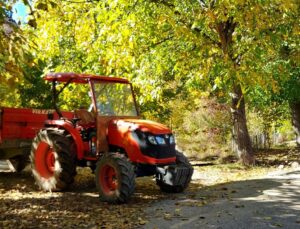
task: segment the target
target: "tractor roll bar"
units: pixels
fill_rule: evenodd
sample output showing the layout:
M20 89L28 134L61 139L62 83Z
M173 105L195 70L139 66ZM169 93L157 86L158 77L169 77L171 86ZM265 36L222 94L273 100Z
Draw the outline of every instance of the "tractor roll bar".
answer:
M57 80L53 80L52 83L52 88L53 100L53 104L54 108L59 116L59 118L62 118L63 116L58 106L57 107L57 103L58 97L63 90L74 80L71 77L58 92L56 88L56 86Z
M106 82L114 82L125 83L129 83L129 81L127 79L115 77L102 76L89 74L69 73L48 73L44 78L45 80L50 81L64 82L68 82L69 79L72 79L72 82L77 83L88 83L89 80L99 81Z

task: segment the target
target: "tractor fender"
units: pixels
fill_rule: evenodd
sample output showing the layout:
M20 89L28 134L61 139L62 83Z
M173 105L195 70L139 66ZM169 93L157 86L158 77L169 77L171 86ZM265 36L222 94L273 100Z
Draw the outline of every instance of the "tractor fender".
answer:
M45 123L46 126L56 126L64 128L65 130L69 132L74 140L76 146L77 152L77 156L78 160L79 160L83 159L84 155L84 145L80 134L78 130L69 122L65 120L47 120Z

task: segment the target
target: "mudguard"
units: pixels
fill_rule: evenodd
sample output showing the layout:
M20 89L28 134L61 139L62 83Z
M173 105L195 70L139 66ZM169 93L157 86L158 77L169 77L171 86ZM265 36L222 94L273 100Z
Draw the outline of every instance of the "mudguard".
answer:
M84 145L83 141L79 132L73 125L70 121L66 120L47 120L45 123L46 126L56 126L61 127L69 132L74 140L76 146L77 152L77 156L78 160L79 160L83 159L84 155Z

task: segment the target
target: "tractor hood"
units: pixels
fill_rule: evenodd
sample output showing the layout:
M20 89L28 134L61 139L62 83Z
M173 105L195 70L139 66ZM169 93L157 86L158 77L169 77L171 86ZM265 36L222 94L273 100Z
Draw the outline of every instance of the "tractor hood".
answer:
M118 120L112 120L112 125L117 126L117 128L122 130L122 132L131 131L133 131L137 129L141 130L143 132L148 132L154 134L169 134L172 132L171 131L168 127L164 125L153 121L136 119L120 119Z
M109 122L108 131L108 139L109 143L112 147L112 150L116 150L117 152L121 152L125 151L130 161L137 163L153 165L162 164L174 164L176 159L175 145L175 141L171 131L168 127L159 123L146 120L121 118L119 119L113 119Z

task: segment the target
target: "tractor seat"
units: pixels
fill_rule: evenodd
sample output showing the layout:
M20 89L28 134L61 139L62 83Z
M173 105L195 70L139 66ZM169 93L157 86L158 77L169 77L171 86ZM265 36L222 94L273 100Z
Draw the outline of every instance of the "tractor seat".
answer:
M88 125L94 125L95 123L95 117L93 113L88 111L85 109L79 109L74 111L75 117L80 119L78 123L81 125L87 126Z

